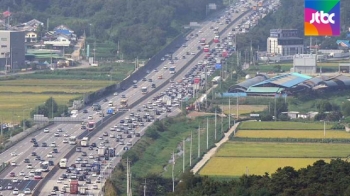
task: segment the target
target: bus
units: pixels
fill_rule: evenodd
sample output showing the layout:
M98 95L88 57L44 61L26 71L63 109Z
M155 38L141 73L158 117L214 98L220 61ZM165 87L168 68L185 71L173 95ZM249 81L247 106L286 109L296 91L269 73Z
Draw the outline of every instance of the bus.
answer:
M42 170L40 169L36 169L34 173L34 179L42 179Z
M80 142L81 146L84 147L88 147L89 145L89 138L87 137L83 137L81 141Z
M72 145L76 145L77 140L76 142L76 136L70 136L69 139L69 144Z
M78 116L78 110L72 110L71 113L71 117L74 118Z
M92 121L88 123L87 126L87 130L90 131L94 130L95 126L95 122Z
M169 68L169 70L170 74L174 74L175 72L175 66L173 66Z
M68 168L67 167L67 159L66 158L62 158L59 163L59 167L62 169Z
M209 52L210 50L209 45L205 45L204 49L202 50L205 52Z
M120 102L120 108L127 108L128 106L127 101L129 100L125 99L122 99Z
M146 94L147 92L147 87L143 87L141 88L142 94Z

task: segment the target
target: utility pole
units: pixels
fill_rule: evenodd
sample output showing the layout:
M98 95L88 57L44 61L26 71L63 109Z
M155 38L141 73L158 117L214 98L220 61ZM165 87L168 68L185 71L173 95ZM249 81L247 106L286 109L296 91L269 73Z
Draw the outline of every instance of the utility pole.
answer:
M236 107L236 111L237 121L239 118L239 97L237 94L237 100Z
M190 166L192 166L192 151L193 137L193 132L191 129L191 135L190 148Z
M185 171L185 139L183 139L183 174Z
M127 168L127 196L131 195L130 194L130 192L129 187L130 189L129 183L130 185L129 178L129 165L128 156L127 158L127 162L126 160Z
M174 150L172 155L173 155L172 159L173 158L172 173L172 179L173 193L175 188L174 175L174 171L175 161L175 157Z
M198 133L198 158L200 158L200 146L201 148L200 143L200 126L199 124Z
M326 121L324 119L324 137L326 137Z
M275 122L277 119L277 115L276 102L276 93L275 95L274 102L275 102L274 106L275 104L274 108L274 112L275 120L274 118Z
M144 188L144 196L146 196L146 185L147 187L146 182L146 178L145 180L145 184L143 188Z
M217 111L215 108L215 124L214 122L215 126L214 124L215 128L215 142L217 138Z
M207 77L208 79L207 74L207 68L205 65L205 88L206 102L206 110L208 106L207 103L208 105L207 100L207 96L208 84Z
M221 136L223 133L223 117L221 115Z
M207 124L206 128L207 136L207 142L206 140L207 144L207 151L209 148L209 136L208 129L209 131L209 126L208 117L207 119Z
M228 113L229 117L228 115L229 126L229 130L231 126L231 111L230 98L229 99L229 115Z

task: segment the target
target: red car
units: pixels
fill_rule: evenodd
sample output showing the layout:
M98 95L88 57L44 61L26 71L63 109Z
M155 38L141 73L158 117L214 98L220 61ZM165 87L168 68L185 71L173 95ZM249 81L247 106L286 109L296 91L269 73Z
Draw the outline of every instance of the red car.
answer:
M10 175L10 177L15 177L15 173L13 172L11 172Z

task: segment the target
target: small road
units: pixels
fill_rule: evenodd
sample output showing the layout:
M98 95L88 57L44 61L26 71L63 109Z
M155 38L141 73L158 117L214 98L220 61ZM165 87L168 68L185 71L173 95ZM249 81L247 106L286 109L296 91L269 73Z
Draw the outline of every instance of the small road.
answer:
M235 132L236 129L239 124L239 122L232 126L231 128L228 132L224 134L224 136L219 142L215 144L215 147L214 147L207 152L202 158L193 168L191 171L195 174L204 166L217 151L220 146L224 143L229 140L230 135Z

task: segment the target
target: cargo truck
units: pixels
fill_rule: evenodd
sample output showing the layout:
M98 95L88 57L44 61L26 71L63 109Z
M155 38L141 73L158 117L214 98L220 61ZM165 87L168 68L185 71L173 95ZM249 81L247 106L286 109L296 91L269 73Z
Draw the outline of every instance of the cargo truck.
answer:
M109 114L115 114L116 110L115 107L110 107L108 108L106 113Z
M99 148L98 149L98 156L100 156L100 157L105 155L106 149L103 147Z

